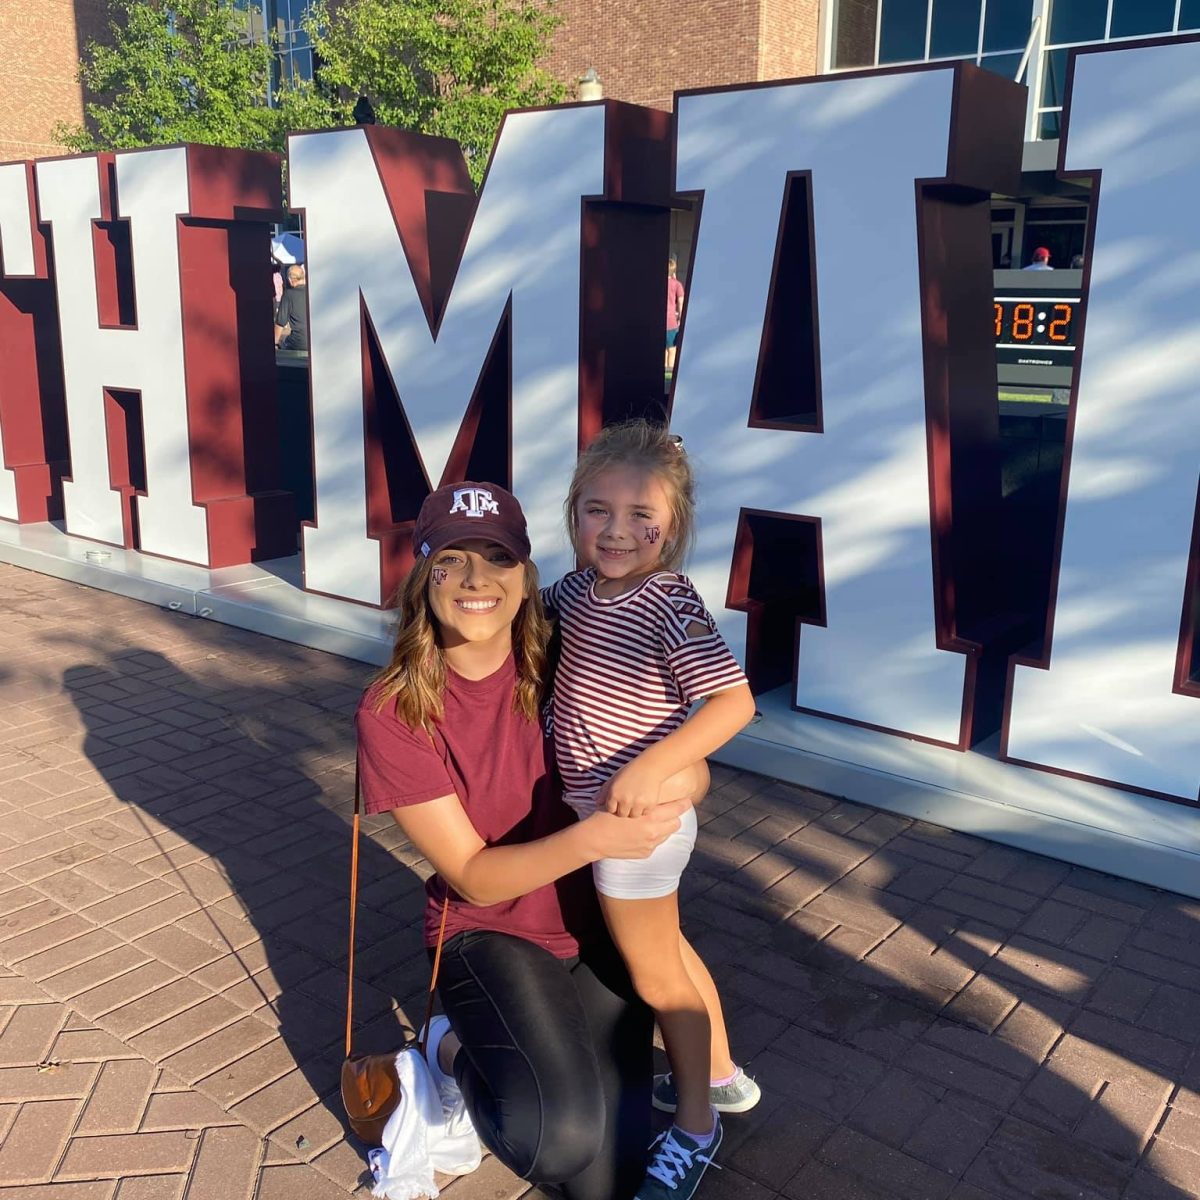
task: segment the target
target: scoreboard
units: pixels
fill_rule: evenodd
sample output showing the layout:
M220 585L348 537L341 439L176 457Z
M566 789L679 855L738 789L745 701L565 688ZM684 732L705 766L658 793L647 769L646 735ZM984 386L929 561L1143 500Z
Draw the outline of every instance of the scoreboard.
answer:
M1032 393L1051 391L1059 402L1066 402L1065 390L1070 388L1078 336L1082 323L1081 270L1053 271L996 271L993 300L993 330L997 359L998 382L1003 390L1028 390Z

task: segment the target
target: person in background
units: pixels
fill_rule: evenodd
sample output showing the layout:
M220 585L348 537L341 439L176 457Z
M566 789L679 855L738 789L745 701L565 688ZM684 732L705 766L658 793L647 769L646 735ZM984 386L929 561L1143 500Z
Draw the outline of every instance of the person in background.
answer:
M1084 255L1080 253L1073 256L1070 263L1070 269L1077 270L1084 268Z
M672 254L668 259L665 370L673 373L676 357L676 344L685 297L683 286L676 277L677 259Z
M1043 271L1054 270L1050 263L1051 255L1049 249L1045 247L1039 247L1034 250L1032 257L1031 262L1022 269L1026 270Z
M276 348L307 351L309 347L306 279L304 265L292 264L287 269L288 287L276 308L274 335Z

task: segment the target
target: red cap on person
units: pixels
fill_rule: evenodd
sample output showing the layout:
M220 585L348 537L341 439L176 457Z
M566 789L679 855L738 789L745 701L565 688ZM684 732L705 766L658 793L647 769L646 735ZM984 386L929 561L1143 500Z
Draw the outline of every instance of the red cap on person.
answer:
M519 503L511 493L496 484L484 482L461 482L442 487L431 493L423 503L413 531L414 552L419 556L429 557L446 547L465 540L482 539L499 544L524 563L530 558L531 549L525 517Z
M1032 258L1035 261L1049 261L1051 257L1051 253L1049 249L1045 247L1038 247L1033 251Z

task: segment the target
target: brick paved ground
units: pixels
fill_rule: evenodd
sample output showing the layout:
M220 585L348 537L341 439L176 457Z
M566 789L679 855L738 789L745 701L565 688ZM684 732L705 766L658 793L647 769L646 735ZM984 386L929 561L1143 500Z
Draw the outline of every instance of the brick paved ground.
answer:
M318 1200L358 1188L362 1164L329 1099L340 1054L346 825L352 782L350 716L366 667L0 565L0 1200ZM765 779L717 768L686 898L687 929L712 964L726 998L735 1049L765 1087L759 1110L728 1122L723 1168L705 1183L705 1200L1160 1200L1200 1195L1200 904ZM419 1016L425 968L416 927L423 865L387 819L372 821L364 857L362 1013L366 1048L395 1046L406 1015ZM449 1200L512 1200L525 1188L490 1158L476 1175L450 1185Z

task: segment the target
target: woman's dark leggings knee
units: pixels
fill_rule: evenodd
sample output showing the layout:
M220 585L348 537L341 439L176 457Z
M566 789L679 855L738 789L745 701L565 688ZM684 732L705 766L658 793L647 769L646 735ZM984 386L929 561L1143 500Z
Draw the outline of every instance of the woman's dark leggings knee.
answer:
M633 994L622 964L611 944L567 962L522 939L488 931L471 931L452 938L444 947L438 989L444 1009L462 1043L454 1069L482 1142L514 1172L533 1183L556 1183L570 1200L626 1200L641 1181L650 1134L651 1016Z

